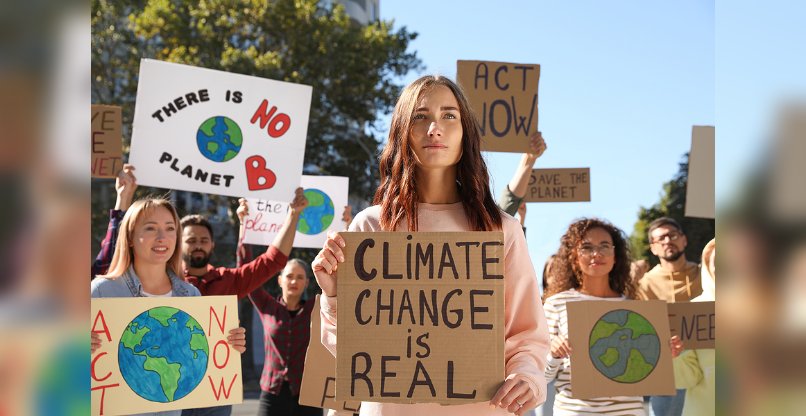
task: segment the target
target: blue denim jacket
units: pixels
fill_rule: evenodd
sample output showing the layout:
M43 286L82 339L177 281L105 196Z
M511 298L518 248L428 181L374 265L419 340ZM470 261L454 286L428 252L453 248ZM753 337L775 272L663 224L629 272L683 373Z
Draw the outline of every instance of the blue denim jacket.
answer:
M141 282L131 265L124 274L116 279L96 278L91 281L91 298L97 298L130 297L144 297ZM172 291L172 295L176 297L201 296L199 290L194 286L180 278L172 271L168 270L168 274L171 281Z

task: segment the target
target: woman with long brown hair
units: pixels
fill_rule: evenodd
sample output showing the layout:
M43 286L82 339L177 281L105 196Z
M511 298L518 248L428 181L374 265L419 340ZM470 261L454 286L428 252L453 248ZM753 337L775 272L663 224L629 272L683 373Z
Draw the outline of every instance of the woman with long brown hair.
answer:
M630 255L626 237L622 231L608 222L600 219L581 219L571 224L561 239L560 248L552 265L552 280L546 293L547 297L544 306L551 339L551 351L547 358L546 379L555 381L554 415L608 414L617 415L645 415L642 396L627 396L605 397L589 400L576 399L571 396L571 355L573 351L568 339L568 321L566 313L566 302L602 300L613 301L636 299L636 290L630 274ZM671 344L673 357L683 349L678 339L673 338Z
M459 87L449 79L438 76L424 76L404 88L395 108L388 140L380 159L381 184L375 194L373 206L357 214L349 231L504 231L505 327L506 376L491 402L451 406L428 404L361 403L361 414L472 415L512 413L522 415L545 400L545 382L543 375L548 344L545 320L539 300L538 286L521 227L517 220L499 210L490 191L487 167L479 152L481 139L478 123ZM323 344L335 354L336 334L336 268L343 258L344 240L334 232L328 239L313 263L313 270L324 295L322 299Z

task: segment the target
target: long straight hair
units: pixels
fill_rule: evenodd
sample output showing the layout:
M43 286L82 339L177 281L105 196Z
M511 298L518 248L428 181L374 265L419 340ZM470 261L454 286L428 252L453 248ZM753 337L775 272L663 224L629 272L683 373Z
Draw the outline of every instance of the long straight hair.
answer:
M133 243L132 238L135 226L143 219L161 207L166 209L172 214L176 227L176 243L173 254L166 264L166 269L174 272L177 276L181 277L182 264L181 249L181 230L179 218L175 209L171 202L162 198L146 198L134 202L123 217L113 256L106 275L97 275L102 278L115 279L124 274L134 261Z
M486 164L481 155L480 148L481 137L478 121L460 87L446 77L429 75L421 77L404 88L394 110L388 139L380 159L380 184L374 196L373 204L381 205L380 225L383 230L394 231L405 218L408 223L408 231L418 231L417 190L415 183L416 160L410 145L412 119L418 101L423 94L438 86L448 87L457 99L463 131L462 144L462 154L457 165L457 179L460 197L471 229L475 231L490 231L500 229L502 224L501 213L492 196L489 186L489 176Z

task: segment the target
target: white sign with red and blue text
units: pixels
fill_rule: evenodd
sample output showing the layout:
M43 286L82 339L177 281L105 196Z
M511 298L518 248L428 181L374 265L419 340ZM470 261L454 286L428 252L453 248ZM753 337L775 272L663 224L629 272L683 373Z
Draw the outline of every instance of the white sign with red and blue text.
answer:
M129 162L137 168L138 183L143 185L237 197L249 197L273 200L285 200L299 184L302 170L312 90L309 86L148 59L141 61Z
M338 231L345 231L346 225L342 220L345 207L348 201L349 178L334 176L311 176L303 175L300 184L304 189L304 194L308 201L308 205L301 213L293 246L301 248L322 248L329 230ZM285 201L272 201L248 198L249 214L244 222L245 231L244 242L248 244L267 245L271 244L282 226L287 216L289 203L294 194L289 194Z

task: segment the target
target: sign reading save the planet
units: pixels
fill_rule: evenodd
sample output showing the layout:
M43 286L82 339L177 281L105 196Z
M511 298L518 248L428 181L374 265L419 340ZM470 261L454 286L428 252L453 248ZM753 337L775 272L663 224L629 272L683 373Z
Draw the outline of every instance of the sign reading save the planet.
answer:
M590 399L613 396L660 395L671 395L675 393L671 353L669 345L670 335L669 324L665 301L580 301L567 303L569 341L575 353L571 355L571 365L573 369L572 385L573 399Z
M91 299L92 332L99 335L102 343L91 359L91 385L92 415L114 415L216 406L242 402L242 384L240 354L228 344L226 338L230 330L238 327L237 301L235 296L207 296L203 297L141 298L113 298Z
M303 175L299 186L304 187L304 194L310 204L301 213L293 246L303 248L321 248L330 230L343 231L345 227L342 217L348 198L349 178L334 176L313 176ZM250 215L244 221L245 233L244 242L248 244L270 245L281 228L287 216L289 203L293 197L292 192L284 200L276 201L270 201L248 198L249 210Z
M282 200L292 194L301 177L312 89L308 86L147 59L141 61L129 162L136 166L138 182L143 185L229 196Z

